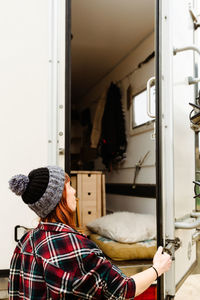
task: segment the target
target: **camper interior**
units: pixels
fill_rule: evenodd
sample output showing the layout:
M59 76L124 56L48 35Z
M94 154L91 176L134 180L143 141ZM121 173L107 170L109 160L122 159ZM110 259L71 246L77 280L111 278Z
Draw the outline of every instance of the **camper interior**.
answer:
M150 88L151 101L150 106L151 114L147 115L147 81L155 75L155 52L154 15L155 11L154 0L108 0L72 0L72 35L71 46L72 68L72 109L71 154L72 170L76 172L86 172L90 173L98 171L105 173L106 193L106 213L124 211L144 215L156 215L156 208L155 189L156 185L155 168L155 137L154 133L155 115L155 103L154 86ZM147 262L135 259L136 271ZM147 251L141 258L151 258L152 254ZM132 223L136 230L135 220L132 215ZM148 227L149 221L144 219L143 223ZM118 219L117 224L120 220L120 215ZM137 229L141 231L141 226Z

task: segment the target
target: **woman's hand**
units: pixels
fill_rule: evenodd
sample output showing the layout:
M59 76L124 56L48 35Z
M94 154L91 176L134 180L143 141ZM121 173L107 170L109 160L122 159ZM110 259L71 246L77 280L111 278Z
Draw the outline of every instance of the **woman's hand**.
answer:
M143 271L132 276L131 277L135 280L136 288L136 296L140 294L146 290L157 278L157 276L156 272L157 270L158 276L159 276L163 274L165 272L169 270L172 262L170 255L166 253L162 253L163 249L164 248L160 246L154 256L153 261L153 267L156 269L156 271L151 267Z
M153 261L153 267L157 270L158 274L159 277L161 275L170 269L172 262L170 255L164 252L165 253L162 253L163 249L164 248L160 246L154 256Z

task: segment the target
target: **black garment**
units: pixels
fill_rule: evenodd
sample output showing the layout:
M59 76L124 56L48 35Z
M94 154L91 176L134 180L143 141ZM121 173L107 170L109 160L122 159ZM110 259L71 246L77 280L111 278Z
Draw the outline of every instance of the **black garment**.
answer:
M112 82L108 90L105 108L102 120L102 130L100 144L100 154L103 158L103 162L107 168L111 170L112 164L123 159L127 144L126 138L124 114L123 113L121 101L121 93L119 87Z

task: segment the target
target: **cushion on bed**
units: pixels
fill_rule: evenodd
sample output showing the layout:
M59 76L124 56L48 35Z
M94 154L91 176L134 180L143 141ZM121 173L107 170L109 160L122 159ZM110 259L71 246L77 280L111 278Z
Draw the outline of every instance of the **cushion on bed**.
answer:
M101 236L97 234L90 234L90 239L96 243L106 256L110 257L113 260L120 261L125 260L148 259L152 259L156 251L156 242L155 240L151 240L142 242L134 243L120 243Z
M100 235L122 243L133 243L141 241L150 240L156 238L156 219L154 215L133 213L134 212L115 212L115 213L104 216L100 218L96 219L88 224L86 225L91 231Z

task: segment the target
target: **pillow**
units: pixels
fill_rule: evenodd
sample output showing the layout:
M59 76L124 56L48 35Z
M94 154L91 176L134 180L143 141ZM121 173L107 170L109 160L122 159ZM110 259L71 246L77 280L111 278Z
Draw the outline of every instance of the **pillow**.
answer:
M101 236L93 233L89 235L89 238L96 243L106 256L107 256L113 260L117 261L132 260L148 259L152 259L156 251L156 240L151 240L135 243L120 243L107 238Z
M123 243L133 243L146 240L154 239L156 236L156 219L154 215L142 214L135 213L131 212L115 212L115 213L104 216L93 221L87 224L87 227L92 231L98 234L116 241Z

